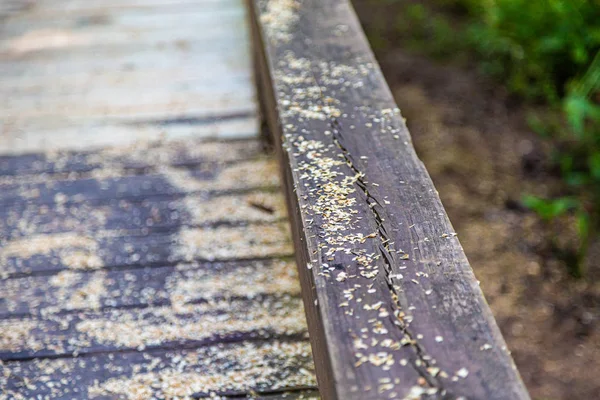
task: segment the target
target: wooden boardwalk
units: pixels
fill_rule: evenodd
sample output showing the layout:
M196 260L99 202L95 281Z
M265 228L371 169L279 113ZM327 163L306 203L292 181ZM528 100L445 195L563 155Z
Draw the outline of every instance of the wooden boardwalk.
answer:
M10 1L0 6L0 302L0 399L177 399L205 397L280 399L317 399L316 383L283 199L275 160L265 153L257 136L257 115L250 62L246 11L241 0L66 0Z

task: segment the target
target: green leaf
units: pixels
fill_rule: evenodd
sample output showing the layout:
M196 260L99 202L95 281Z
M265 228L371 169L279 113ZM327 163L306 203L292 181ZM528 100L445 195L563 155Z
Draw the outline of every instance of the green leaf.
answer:
M573 209L577 209L579 207L579 203L576 199L569 197L565 197L547 200L533 195L525 195L523 198L524 205L537 213L544 220L548 221L558 217Z
M579 137L583 137L585 133L584 128L588 105L588 99L580 95L572 94L567 97L564 101L563 109L567 117L568 122L574 131Z
M594 153L590 154L588 160L588 165L591 175L596 179L600 179L600 155L599 151Z
M590 217L585 211L581 211L577 213L576 222L578 235L582 243L586 242L589 235L590 229Z

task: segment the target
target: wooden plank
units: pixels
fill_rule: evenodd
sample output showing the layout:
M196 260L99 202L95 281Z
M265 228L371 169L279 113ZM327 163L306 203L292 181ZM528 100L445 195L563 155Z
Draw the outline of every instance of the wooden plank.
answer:
M60 85L60 81L52 83L46 82L36 87L20 91L3 85L2 91L7 95L15 96L15 98L5 100L5 115L9 115L11 110L22 108L24 117L32 114L36 110L41 114L40 108L59 110L64 107L63 103L73 101L73 97L78 97L90 102L90 109L102 106L109 110L105 97L108 92L114 92L116 96L124 96L115 105L130 106L126 99L131 99L132 95L131 90L142 89L148 92L141 96L138 92L138 101L147 104L158 99L168 100L178 95L189 94L203 90L209 95L217 95L235 90L242 90L240 87L246 84L250 75L248 71L244 71L242 66L238 66L239 72L232 69L222 71L230 76L222 82L213 81L218 75L217 71L212 72L198 71L182 75L187 70L179 71L161 71L145 76L141 74L135 74L138 78L128 79L132 74L121 76L112 82L103 81L95 77L91 81L78 83L70 80L71 84ZM74 116L78 116L78 109L74 107ZM168 75L172 73L179 74L177 78ZM58 102L55 106L47 103L52 101ZM57 84L61 86L51 86Z
M217 395L242 397L246 394L279 391L284 392L288 389L315 387L309 344L304 341L273 341L264 343L245 342L238 344L225 344L195 349L166 351L109 353L76 358L56 359L38 359L26 362L11 362L3 364L0 379L0 391L10 398L47 398L67 400L75 398L122 399L175 398L203 398Z
M210 43L197 43L193 42L180 44L175 43L160 49L150 46L135 46L135 48L119 47L115 48L110 58L102 57L90 57L89 53L81 52L73 54L70 58L60 57L50 58L8 59L0 58L0 72L13 80L26 80L28 75L34 84L44 77L57 77L68 78L72 75L74 80L80 80L84 77L91 77L108 73L116 73L136 70L141 71L163 70L167 71L184 66L196 66L197 71L215 74L219 68L226 68L239 72L241 66L248 65L248 51L245 47L241 47L238 41L231 38L227 40L214 41ZM10 88L10 80L2 83ZM239 59L239 64L234 64ZM51 80L46 83L51 84Z
M203 263L181 264L162 267L122 270L96 271L63 271L52 276L37 276L0 280L0 292L4 294L0 300L0 319L27 317L41 318L48 315L89 310L105 310L113 308L143 308L149 306L165 306L177 303L196 304L233 299L283 295L300 296L295 264L283 259L266 259L253 261L235 261L219 263Z
M197 66L185 65L172 69L155 68L138 71L127 70L105 71L94 73L84 71L68 76L54 75L51 80L46 76L27 75L15 77L2 84L2 91L13 96L23 96L32 95L48 97L57 97L61 100L70 95L85 95L91 90L95 91L121 88L130 90L157 86L161 88L170 86L176 90L189 89L191 85L205 84L207 88L214 87L219 84L213 80L219 75L218 68L229 76L226 82L233 84L246 81L251 73L244 63L233 65L234 57L228 60L222 60L209 68L201 69Z
M19 14L28 8L31 4L30 2L22 0L5 0L0 3L0 20L4 20Z
M169 306L132 309L113 309L101 312L92 311L64 314L50 314L42 318L10 319L0 320L0 360L8 361L47 357L79 356L103 352L186 348L203 346L217 343L277 337L300 337L305 333L306 324L300 299L278 294L274 296L241 297L237 299L215 300L198 304L190 304L175 298ZM96 291L102 291L102 282L98 281Z
M7 177L30 175L41 175L74 174L78 179L84 173L102 169L107 165L114 169L130 171L142 171L157 170L159 165L182 166L188 166L204 164L213 165L218 162L223 163L230 163L234 161L246 161L253 158L259 158L262 153L260 141L252 140L216 141L206 141L195 139L187 140L170 140L154 141L148 140L128 146L114 146L95 151L76 152L62 150L21 155L0 155L0 179L5 185ZM155 123L164 127L180 123L176 120L167 121Z
M292 219L294 239L321 395L326 399L442 398L529 399L528 395L425 168L415 154L409 134L348 0L251 0L264 110L282 159Z
M145 11L154 13L164 11L196 9L199 7L209 9L217 7L223 3L229 3L241 5L241 0L226 1L222 0L158 0L136 1L106 0L101 2L79 1L70 1L66 3L62 1L48 0L37 0L31 3L26 7L22 7L21 13L12 13L13 18L18 18L25 14L27 18L37 17L38 18L47 18L50 16L60 16L66 13L77 16L106 11L117 11L127 12L134 11L141 12ZM21 0L26 6L28 2ZM15 1L19 2L19 0L10 0Z
M129 90L100 91L93 91L84 97L83 101L90 103L77 104L77 99L82 97L75 95L62 98L42 98L35 100L28 98L19 100L7 101L3 106L0 115L9 127L20 120L28 120L34 118L47 118L55 120L61 118L65 120L75 121L85 119L90 122L115 120L127 118L131 120L135 119L166 118L184 115L217 116L232 113L246 112L253 109L253 90L248 87L248 81L231 84L231 86L223 85L213 88L207 85L206 90L201 92L201 86L186 86L178 89L159 87L155 90L150 89L141 97L137 96ZM118 97L112 99L108 97L113 94Z
M142 57L149 52L164 54L182 54L188 59L193 56L208 55L219 53L222 47L232 47L242 50L245 43L244 31L227 30L222 26L217 26L201 37L194 36L191 31L173 29L167 34L160 31L140 32L142 33L119 32L107 33L104 41L94 38L94 34L104 34L104 32L95 33L90 37L74 38L73 41L80 40L80 45L53 47L52 42L44 47L44 42L35 43L41 39L25 37L21 42L16 38L1 45L5 48L0 53L4 62L0 65L4 66L9 61L14 61L22 63L31 62L30 67L38 67L41 63L47 64L50 69L56 69L55 65L63 65L65 60L74 60L74 68L94 61L90 60L98 56L113 57L112 63L118 62L129 53L135 51L140 51ZM53 34L47 33L49 37L56 36L61 37L58 32ZM135 35L139 36L139 41L131 40ZM204 69L211 66L205 64ZM44 31L38 35L44 35Z
M201 9L185 13L164 13L140 15L118 13L110 15L104 14L91 17L90 22L67 15L62 19L54 18L46 22L40 21L33 23L27 19L18 23L7 21L0 30L0 53L5 57L55 57L59 54L67 55L73 52L88 51L92 50L102 52L111 51L111 47L126 45L155 45L194 40L205 42L216 39L238 37L243 44L248 36L243 34L245 10L241 7L220 7L216 12L206 12ZM192 36L193 28L201 23L204 28L200 31L196 30L196 36Z
M6 241L0 249L0 277L4 278L24 276L34 273L45 275L65 270L89 270L151 267L177 264L178 262L243 260L270 257L290 256L292 252L287 223L253 224L246 226L226 226L203 228L182 228L179 232L153 233L144 230L132 233L118 231L78 232L31 236Z
M84 77L92 77L103 74L133 71L171 70L185 66L194 66L205 73L216 73L219 68L228 68L234 71L239 71L240 66L248 65L248 51L245 47L241 47L239 42L232 38L227 40L214 41L210 44L193 42L178 46L175 44L159 49L149 46L138 46L134 49L125 47L115 49L110 58L102 57L91 57L81 52L68 58L61 57L51 60L47 57L38 59L6 59L0 58L0 72L18 82L26 80L26 76L30 76L34 84L44 77L57 77L68 78L72 75L74 80L80 80ZM2 83L10 88L10 80ZM234 64L239 59L239 64ZM51 80L46 83L51 84Z
M37 120L6 120L0 126L2 130L0 134L0 154L19 154L46 151L85 150L97 149L110 146L128 146L144 141L154 142L162 139L175 140L200 138L207 139L234 139L256 137L258 130L257 118L254 114L254 102L238 110L232 110L233 114L205 115L183 115L180 110L162 110L164 124L158 120L154 122L130 120L108 122L104 121L87 121L64 119L41 118Z
M73 232L123 231L174 232L183 227L238 226L250 223L282 222L286 217L285 203L281 194L267 191L250 191L246 193L216 195L204 195L194 194L172 199L152 198L134 201L122 199L99 205L80 203L66 207L59 205L54 206L19 203L0 211L0 240L5 241L43 234L55 234Z
M144 114L150 112L160 104L166 108L144 118L157 120L182 113L187 110L190 117L213 116L225 116L233 110L254 110L254 102L247 99L254 92L249 86L249 74L245 72L238 73L225 66L220 72L228 75L228 79L215 83L214 79L219 76L218 70L197 78L193 76L184 77L179 82L169 78L166 74L179 72L171 71L150 74L146 83L132 81L121 84L120 79L111 84L103 85L101 79L92 76L88 81L99 83L94 86L86 82L79 86L75 85L71 88L67 85L57 88L60 92L52 93L52 89L42 89L50 87L43 83L34 88L27 88L18 93L9 88L2 91L8 96L16 96L13 100L5 101L3 114L8 120L4 123L9 127L11 121L27 118L49 117L50 121L60 119L78 121L83 117L96 119L101 118L141 120ZM207 101L202 99L200 93L215 97L213 106L197 109ZM142 97L138 96L138 104L134 104L132 91L137 90L148 91ZM106 96L112 93L123 98L113 104L107 101ZM87 100L90 105L80 106L73 103L76 97ZM178 104L185 95L189 98L190 104L184 108ZM223 96L239 91L238 99L223 99ZM70 104L72 108L72 115L64 113ZM151 84L152 77L163 82ZM116 108L122 107L123 111Z
M42 183L36 176L23 177L20 183L15 183L12 177L7 184L0 184L0 204L7 205L26 202L38 204L56 204L64 206L85 202L101 203L124 199L141 199L153 197L174 198L191 193L206 193L225 192L277 187L279 182L275 171L277 167L274 159L262 158L230 164L212 164L200 165L196 168L162 166L159 173L153 173L146 175L127 175L127 170L121 171L116 164L113 169L109 164L95 173L97 177L78 179L47 179Z
M166 31L170 27L176 32L181 29L190 29L196 23L201 23L207 28L212 28L215 21L220 21L229 24L231 19L242 20L246 10L240 6L239 1L224 1L220 4L209 7L199 7L168 8L149 10L132 9L127 11L121 10L98 10L84 14L73 14L65 13L52 19L31 17L24 15L20 18L8 18L0 29L0 43L31 32L50 33L61 30L66 33L81 34L107 32L111 29L122 31L129 31L135 33L155 31ZM132 35L132 39L137 40L138 36ZM102 41L99 37L91 40ZM80 44L74 41L74 45Z

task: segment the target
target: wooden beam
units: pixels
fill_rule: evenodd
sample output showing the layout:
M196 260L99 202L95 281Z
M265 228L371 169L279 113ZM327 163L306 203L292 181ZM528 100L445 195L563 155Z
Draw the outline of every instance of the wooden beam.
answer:
M325 399L528 399L528 395L426 169L416 155L408 131L348 0L250 0L253 32L263 110L280 153L313 352L321 395Z

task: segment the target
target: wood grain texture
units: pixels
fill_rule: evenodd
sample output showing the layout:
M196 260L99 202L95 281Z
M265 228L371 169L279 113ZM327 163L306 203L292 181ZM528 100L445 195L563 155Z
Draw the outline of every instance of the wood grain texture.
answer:
M306 327L300 299L287 296L283 293L274 296L258 296L219 300L193 304L180 300L161 307L114 309L98 312L92 311L64 314L51 314L38 318L5 319L0 321L0 332L4 338L0 347L0 359L5 361L26 360L37 358L74 356L119 351L190 348L228 342L259 339L303 337Z
M90 173L101 170L109 164L113 170L119 169L146 173L151 170L155 171L158 166L166 164L170 166L194 166L204 164L227 163L245 161L255 158L259 158L262 154L261 144L254 140L224 141L208 141L190 139L166 142L145 142L126 147L115 145L94 151L51 151L44 153L37 153L16 155L0 155L0 182L5 183L9 177L17 176L21 178L28 175L42 175L53 179L60 174L81 178L81 174ZM172 120L156 121L156 124L165 127L187 121Z
M326 399L525 399L529 398L479 286L424 166L415 154L409 134L348 0L252 0L251 6L264 112L281 155L298 262L321 395Z
M202 228L189 228L183 227L178 231L153 233L143 230L128 233L120 231L74 232L45 235L33 235L26 238L15 239L4 242L0 254L1 265L0 276L7 278L38 274L47 275L66 270L87 270L137 268L169 265L183 262L202 261L250 260L259 258L288 256L294 253L288 235L288 225L284 222L262 224L253 224L246 226L225 226Z
M269 400L318 398L300 293L276 162L255 138L258 131L244 0L10 0L0 3L0 108L0 399L130 399L251 398Z
M204 398L218 395L224 398L316 399L315 381L306 333L306 325L284 210L274 160L261 152L261 144L254 140L219 142L190 140L181 142L162 141L142 146L106 148L98 151L68 152L3 156L0 184L8 198L35 191L34 197L23 197L2 209L0 231L0 393L8 398L69 399L73 398L134 399L161 398Z
M59 175L56 180L51 177L29 175L19 178L11 177L0 183L0 204L5 206L14 205L18 206L24 202L31 204L57 204L65 206L83 202L98 204L110 202L121 199L174 198L191 193L237 192L252 189L277 187L276 163L273 159L260 158L234 163L211 163L190 168L185 166L171 167L163 165L160 169L145 175L137 174L133 171L115 166L108 166L80 179L71 179Z
M246 12L242 0L202 1L150 1L72 2L60 1L24 2L0 6L0 73L4 78L0 84L0 153L19 154L63 149L82 150L113 145L127 145L143 140L157 140L162 139L255 137L258 131L254 90L250 62ZM165 126L161 121L179 121Z
M11 119L2 122L2 132L0 136L3 146L0 150L0 154L19 154L36 153L42 149L50 151L77 150L85 151L116 145L135 145L142 141L159 141L165 138L173 140L200 138L248 138L255 137L258 129L255 115L244 116L249 110L242 110L233 114L219 115L187 115L177 112L160 114L156 122L148 122L148 114L142 122L131 120L107 122L101 119L91 120L75 120L50 117L33 119ZM163 125L159 120L167 121L182 121Z
M262 296L289 296L298 297L300 293L295 266L289 259L265 259L263 260L199 263L182 263L175 265L151 268L147 267L121 270L77 271L65 271L48 276L33 276L0 280L0 319L34 318L38 319L57 314L70 314L88 310L108 310L117 308L130 309L170 306L177 302L187 304L200 304L233 299L249 299Z
M254 393L270 393L292 389L314 389L314 379L310 374L310 346L304 341L274 341L268 342L248 342L215 345L202 348L164 351L103 353L75 358L37 359L21 362L8 362L2 365L3 373L0 377L0 390L9 398L70 400L75 399L132 399L136 400L158 398L172 399L177 398L209 398L215 395L242 398L247 394L252 398Z
M187 143L159 143L144 147L106 149L98 152L75 153L71 152L7 157L2 158L7 174L1 178L3 209L0 213L0 274L5 277L52 274L67 269L81 270L133 268L171 265L187 260L250 259L274 255L289 255L291 251L284 215L282 196L276 193L279 183L274 160L259 153L259 143L246 141L217 143L192 141Z
M236 2L237 0L150 0L143 1L139 0L108 0L100 2L93 2L82 0L72 0L67 2L59 0L7 0L3 3L15 3L14 7L8 8L13 11L7 14L16 17L27 13L27 17L36 16L42 18L47 18L50 16L59 18L67 12L71 15L86 15L90 13L113 11L122 12L134 11L139 12L176 12L180 10L185 11L192 9L196 10L200 7L209 10L215 10Z
M120 200L98 205L86 203L79 203L64 207L60 205L53 206L32 204L18 204L12 207L6 207L0 214L0 242L5 243L10 240L43 234L57 234L75 231L88 233L106 231L158 233L163 232L175 232L182 227L203 228L226 226L242 226L254 223L283 222L286 217L285 203L282 194L266 191L252 190L244 193L228 194L193 194L171 198L150 198L138 200Z

